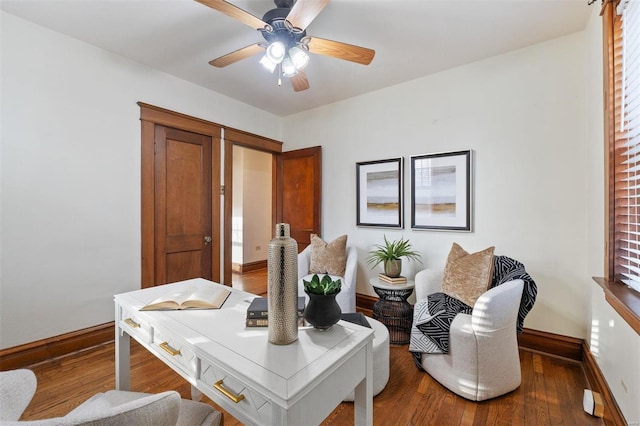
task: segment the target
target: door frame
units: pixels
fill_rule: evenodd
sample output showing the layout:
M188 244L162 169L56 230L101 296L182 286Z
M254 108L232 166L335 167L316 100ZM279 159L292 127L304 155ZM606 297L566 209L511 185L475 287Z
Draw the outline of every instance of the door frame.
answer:
M155 205L154 201L155 187L155 124L209 136L212 138L212 168L220 167L221 161L220 143L221 139L222 126L218 124L140 102L138 102L140 109L141 131L141 287L145 288L155 286ZM212 235L220 235L220 197L212 196ZM220 244L212 244L212 275L214 281L219 281L220 271ZM212 195L217 194L220 186L220 173L212 173Z
M224 128L224 219L223 227L224 231L223 246L224 257L223 264L224 269L222 282L228 285L232 285L232 259L231 255L232 247L232 242L231 238L232 230L232 220L231 220L233 209L233 146L239 146L272 154L273 159L272 164L272 179L274 183L276 178L275 167L276 157L282 152L282 142L235 129ZM272 225L275 225L276 215L275 195L274 193L271 208L271 215Z
M154 233L154 177L155 173L154 162L155 125L157 124L209 136L212 138L212 164L215 171L215 165L223 166L224 184L221 183L221 173L212 173L212 234L219 235L223 231L223 244L214 244L212 248L212 258L213 280L231 286L232 282L231 255L233 172L233 144L269 153L275 157L282 152L282 142L243 131L138 101L140 109L141 131L141 279L141 288L154 287L155 268ZM275 201L271 207L272 221L275 225ZM224 162L222 162L221 141L224 141ZM221 277L221 263L224 268L222 280ZM275 167L272 174L275 180ZM220 200L220 193L223 197L223 201ZM221 205L223 210L221 218Z

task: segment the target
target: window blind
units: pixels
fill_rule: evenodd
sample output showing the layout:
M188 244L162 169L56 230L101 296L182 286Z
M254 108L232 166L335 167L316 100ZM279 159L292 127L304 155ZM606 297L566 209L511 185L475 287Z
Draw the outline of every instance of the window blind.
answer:
M619 24L614 31L614 59L616 86L620 88L615 94L616 113L615 144L616 169L615 174L616 234L616 257L615 264L616 274L623 282L640 292L640 0L624 0L619 4L618 13L622 15Z

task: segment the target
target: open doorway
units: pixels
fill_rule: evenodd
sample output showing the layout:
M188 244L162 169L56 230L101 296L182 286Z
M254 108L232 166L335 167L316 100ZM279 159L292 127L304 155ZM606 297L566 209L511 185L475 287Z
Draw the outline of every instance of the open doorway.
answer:
M273 224L272 207L273 196L272 191L273 161L271 153L234 145L232 149L233 167L231 246L232 250L232 286L256 294L266 294L267 248L273 233L271 228Z

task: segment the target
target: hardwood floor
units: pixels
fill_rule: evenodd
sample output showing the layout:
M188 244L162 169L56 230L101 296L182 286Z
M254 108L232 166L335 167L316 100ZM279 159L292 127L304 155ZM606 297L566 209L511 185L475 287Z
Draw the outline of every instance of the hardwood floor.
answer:
M384 390L374 398L374 425L591 425L603 425L603 420L587 415L582 408L583 389L589 388L581 363L520 349L522 384L518 389L502 397L478 403L468 401L448 391L426 373L418 371L408 350L408 345L390 347L390 379ZM31 366L38 379L37 391L21 420L33 420L62 416L96 393L115 388L115 350L113 342L77 354ZM132 391L159 392L174 389L187 399L190 395L190 385L176 373L132 339L131 348L131 375ZM234 278L234 286L259 294L266 294L266 271L257 271ZM322 425L347 425L353 423L353 403L340 403ZM240 425L238 421L222 410L224 414L224 425L229 426ZM202 400L216 406L207 397Z
M267 293L267 269L260 269L253 271L247 272L243 274L235 273L232 274L232 287L235 288L246 291L253 294L264 296L266 297Z
M470 402L448 391L427 374L417 370L406 346L392 346L390 353L390 379L386 387L374 400L374 425L575 425L604 424L601 420L587 415L582 408L582 393L587 384L580 363L520 350L523 379L521 387L506 396L478 403ZM113 342L85 352L31 367L38 379L38 390L21 420L33 420L62 416L96 393L114 388L115 355ZM131 375L132 391L159 392L174 389L187 399L190 394L190 385L162 362L132 340L131 349ZM339 405L322 424L326 425L344 425L353 423L353 403L346 402ZM225 412L223 421L226 426L240 425L233 417ZM205 396L204 401L216 406Z

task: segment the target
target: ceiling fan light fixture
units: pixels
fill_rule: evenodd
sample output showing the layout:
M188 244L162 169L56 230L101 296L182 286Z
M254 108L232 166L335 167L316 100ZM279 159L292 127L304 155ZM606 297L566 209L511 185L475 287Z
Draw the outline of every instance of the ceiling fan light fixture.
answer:
M283 61L282 64L282 72L283 76L287 77L291 77L297 74L298 70L295 66L293 62L290 57L287 56Z
M279 41L275 41L268 46L266 50L266 55L271 62L278 64L283 61L286 53L286 49L284 43Z
M260 61L259 61L261 65L270 72L273 73L277 65L277 64L269 59L268 55L265 54L261 59Z
M304 50L297 46L293 46L289 51L289 56L294 65L297 70L301 70L305 68L309 62L309 56Z

